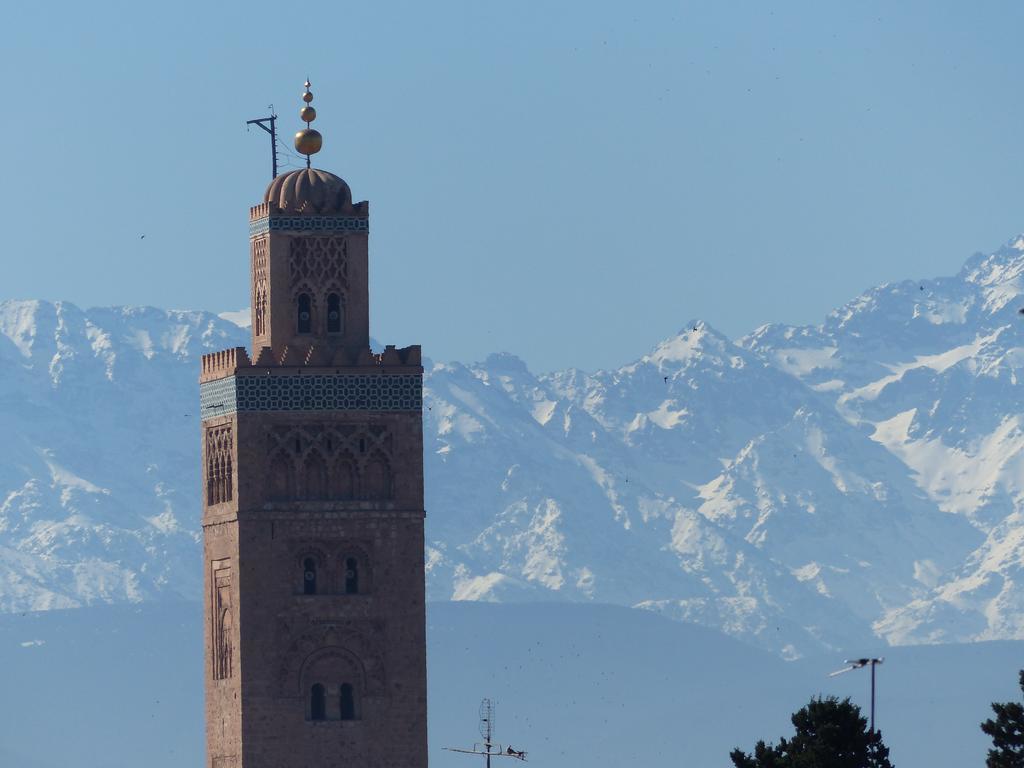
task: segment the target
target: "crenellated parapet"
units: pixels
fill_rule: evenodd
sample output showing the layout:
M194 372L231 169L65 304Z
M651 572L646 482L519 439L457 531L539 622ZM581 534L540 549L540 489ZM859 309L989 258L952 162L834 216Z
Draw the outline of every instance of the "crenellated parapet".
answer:
M262 347L253 362L244 346L202 355L200 382L204 382L224 378L246 368L276 369L281 368L342 368L368 371L393 368L422 367L421 345L412 345L404 348L388 345L382 353L373 353L368 347L355 352L344 349L333 349L318 346L288 345L276 356L270 347Z
M229 349L202 355L201 364L200 382L223 378L234 374L237 369L251 367L252 363L245 347L236 347Z

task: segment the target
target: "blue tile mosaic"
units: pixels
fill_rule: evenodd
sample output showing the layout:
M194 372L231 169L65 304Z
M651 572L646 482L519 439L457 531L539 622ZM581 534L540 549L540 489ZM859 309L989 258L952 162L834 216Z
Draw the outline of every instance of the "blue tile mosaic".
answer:
M235 384L235 377L226 378L202 383L200 387L200 411L202 419L233 413L237 410L237 392Z
M322 232L352 231L359 232L367 232L369 228L369 219L361 217L326 216L268 216L250 222L250 237L256 237L271 231Z
M368 374L257 375L235 376L200 384L200 412L203 419L229 414L239 411L420 411L422 407L422 376L418 374Z

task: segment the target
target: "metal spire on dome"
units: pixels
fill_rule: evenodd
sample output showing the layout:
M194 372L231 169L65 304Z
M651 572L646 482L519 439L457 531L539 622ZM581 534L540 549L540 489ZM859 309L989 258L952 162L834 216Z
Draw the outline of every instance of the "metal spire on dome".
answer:
M300 119L306 122L306 128L299 131L295 134L294 145L297 151L306 156L307 168L311 167L310 156L320 151L322 147L322 136L317 130L310 128L310 123L316 119L316 110L310 103L314 97L310 89L311 84L308 79L304 83L306 91L301 95L305 104L300 111Z

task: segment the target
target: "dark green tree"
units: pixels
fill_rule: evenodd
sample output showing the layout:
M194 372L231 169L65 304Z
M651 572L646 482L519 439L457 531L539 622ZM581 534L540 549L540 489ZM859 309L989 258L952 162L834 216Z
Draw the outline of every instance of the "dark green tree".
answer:
M880 732L868 732L866 719L861 716L860 710L849 699L815 698L791 717L796 732L791 739L781 738L777 745L767 744L763 741L758 742L751 756L736 748L730 755L735 768L893 768L888 758L889 751L882 741Z
M989 750L986 764L986 768L1024 768L1024 706L1016 701L1006 703L992 703L992 708L996 716L981 723L981 730L992 738L993 748ZM1024 669L1019 672L1019 683L1024 693Z

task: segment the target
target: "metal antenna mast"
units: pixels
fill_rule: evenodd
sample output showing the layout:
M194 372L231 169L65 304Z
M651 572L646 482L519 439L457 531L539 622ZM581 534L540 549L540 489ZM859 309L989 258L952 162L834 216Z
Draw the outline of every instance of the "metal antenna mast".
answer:
M256 125L265 131L270 135L272 155L272 179L278 175L277 139L276 128L276 121L277 117L272 104L269 104L270 116L246 121L246 125Z
M491 757L511 757L522 761L526 761L526 751L515 750L511 745L504 747L494 742L495 718L495 709L494 702L488 698L484 698L480 705L480 718L479 731L484 743L475 743L472 749L454 748L443 748L450 751L484 756L486 768L491 768Z
M878 658L847 659L845 663L850 665L827 675L833 677L870 665L871 673L870 725L871 734L875 732L875 679L876 675L875 670L876 666L884 662L884 657Z

